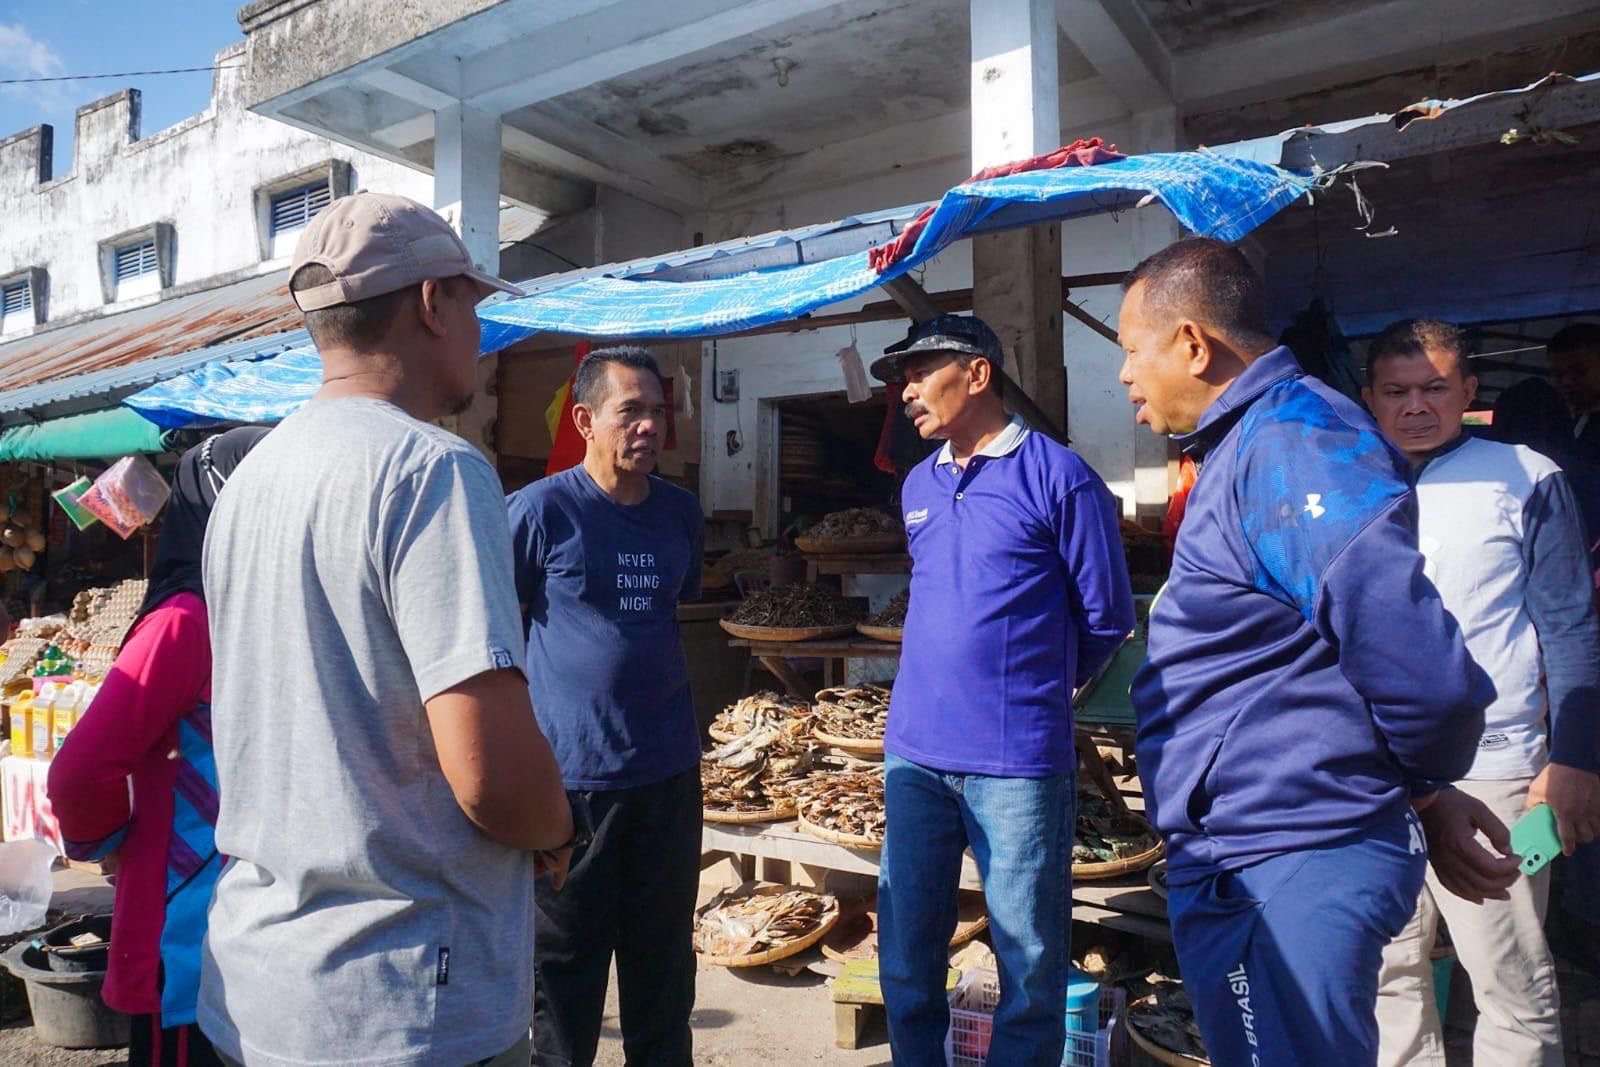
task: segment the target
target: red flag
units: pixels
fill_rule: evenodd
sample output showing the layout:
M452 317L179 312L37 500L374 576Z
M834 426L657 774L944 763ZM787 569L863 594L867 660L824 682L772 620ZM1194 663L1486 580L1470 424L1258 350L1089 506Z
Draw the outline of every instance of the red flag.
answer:
M575 371L556 393L546 413L552 444L545 471L548 476L581 464L585 458L586 444L574 423L572 390L575 376ZM580 341L575 347L575 364L581 362L591 349L588 341Z

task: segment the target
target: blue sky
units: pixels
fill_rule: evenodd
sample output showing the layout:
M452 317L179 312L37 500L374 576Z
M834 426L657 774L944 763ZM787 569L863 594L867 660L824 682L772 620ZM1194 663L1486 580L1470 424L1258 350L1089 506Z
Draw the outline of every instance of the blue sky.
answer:
M0 0L0 78L90 74L210 65L216 52L243 37L235 17L241 0ZM0 138L44 122L55 127L55 175L66 174L72 167L73 115L78 106L130 86L142 91L142 132L147 135L206 108L212 83L209 72L151 77L0 86Z

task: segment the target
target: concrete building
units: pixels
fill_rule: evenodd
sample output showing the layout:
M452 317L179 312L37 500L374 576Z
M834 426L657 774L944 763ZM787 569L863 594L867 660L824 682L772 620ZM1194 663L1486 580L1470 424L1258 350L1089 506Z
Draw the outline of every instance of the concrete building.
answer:
M243 104L245 46L242 42L218 54L211 102L204 112L148 136L141 131L139 93L128 89L78 108L74 160L53 160L51 126L34 127L0 141L0 195L6 225L0 227L0 288L7 294L0 334L6 342L282 270L306 221L331 198L364 186L431 200L433 182L428 173L250 112ZM0 343L0 366L6 361L6 346Z

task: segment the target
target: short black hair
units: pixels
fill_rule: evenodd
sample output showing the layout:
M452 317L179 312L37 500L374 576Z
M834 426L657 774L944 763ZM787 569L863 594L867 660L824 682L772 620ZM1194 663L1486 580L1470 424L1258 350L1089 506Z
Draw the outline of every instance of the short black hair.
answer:
M614 364L650 372L665 391L665 379L654 356L645 347L625 345L594 350L583 358L575 371L571 395L573 404L595 409L605 400L606 368Z
M1194 319L1237 342L1272 342L1267 328L1262 280L1239 249L1214 238L1196 237L1180 240L1141 261L1123 280L1122 287L1125 293L1141 282L1146 286L1145 303L1176 318Z
M1369 345L1366 372L1367 386L1373 385L1375 368L1380 361L1388 358L1424 356L1427 349L1447 351L1453 355L1463 379L1471 376L1472 372L1464 347L1462 333L1456 326L1440 320L1424 318L1414 318L1396 321L1385 327Z
M386 338L396 316L407 299L421 290L421 283L366 299L305 312L304 317L307 329L317 347L341 347L362 350L375 348ZM320 263L308 263L294 273L288 285L292 293L334 282L336 278L330 269ZM446 286L462 283L473 284L463 276L439 280Z
M1547 352L1551 355L1586 352L1591 356L1600 356L1600 323L1581 322L1568 325L1553 335L1547 343Z

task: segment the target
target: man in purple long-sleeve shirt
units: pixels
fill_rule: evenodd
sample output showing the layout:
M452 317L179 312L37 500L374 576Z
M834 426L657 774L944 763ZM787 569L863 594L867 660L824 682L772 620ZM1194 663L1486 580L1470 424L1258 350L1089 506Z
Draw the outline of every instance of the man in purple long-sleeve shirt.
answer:
M871 368L881 381L906 381L903 398L920 436L947 442L906 477L901 500L912 561L911 598L886 740L887 831L879 879L880 971L894 1060L906 1064L941 1063L949 1013L944 991L948 942L956 924L959 871L964 850L971 846L982 877L1002 990L988 1054L990 1063L1060 1063L1064 1043L1076 765L1070 705L1073 689L1102 668L1133 627L1134 613L1114 501L1101 479L1075 453L1006 414L997 384L1002 352L994 333L978 319L946 314L918 325Z

